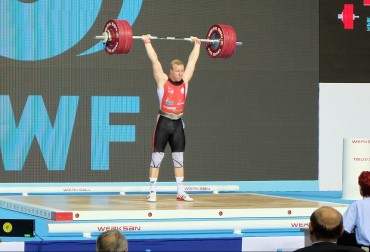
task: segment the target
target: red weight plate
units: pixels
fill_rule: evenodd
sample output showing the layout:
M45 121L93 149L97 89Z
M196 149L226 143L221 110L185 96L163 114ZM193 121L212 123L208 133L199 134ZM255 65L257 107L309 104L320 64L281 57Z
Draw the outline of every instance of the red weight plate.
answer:
M349 12L349 6L345 4L344 7L342 15L343 15L342 18L345 30L346 29L348 29Z
M352 4L348 4L349 8L348 6L348 18L347 25L348 29L353 29L354 27L354 5Z
M235 38L235 34L233 34L233 30L231 26L227 25L223 25L221 26L224 33L224 46L221 55L222 58L227 58L231 57L235 49L235 45L236 43Z
M123 54L126 49L124 33L124 24L119 20L115 20L116 25L117 23L118 31L118 42L117 51L116 49L115 54Z
M104 27L104 32L106 32L110 34L110 41L108 41L106 42L105 51L109 54L115 54L119 45L119 38L118 33L119 35L119 29L115 21L116 20L108 20Z
M127 54L130 50L132 46L132 28L128 22L124 20L110 20L105 24L104 31L104 32L108 32L110 35L110 41L108 41L107 40L105 49L108 54Z
M211 58L218 58L222 52L224 44L224 34L222 29L220 26L220 25L215 24L210 27L207 33L207 34L206 38L212 40L219 40L219 43L209 43L211 42L206 43L206 47L207 53Z
M343 14L342 20L343 18L344 28L347 29L353 29L354 21L354 12L353 5L351 4L345 4L342 16Z
M226 25L219 25L221 28L224 35L223 38L224 36L223 42L223 46L221 51L219 55L219 58L226 58L229 48L229 32Z
M132 28L129 22L127 21L125 21L125 28L124 32L125 30L126 45L126 49L125 54L126 54L131 50L133 42L133 33Z
M119 41L118 50L115 52L118 54L126 54L131 50L132 44L132 39L133 41L132 34L132 29L129 23L125 20L116 20L116 22L119 28Z
M207 39L212 39L210 40L218 39L220 43L207 43L206 45L207 53L210 57L215 58L228 58L232 56L236 49L236 33L233 27L229 25L216 24L212 26L211 27L207 33Z
M224 34L224 39L223 43L224 43L221 51L219 57L222 58L228 58L232 56L235 50L236 44L236 34L234 29L229 25L220 25L221 28Z
M236 33L233 27L229 25L228 27L229 33L229 45L230 43L229 51L227 57L228 55L228 58L232 56L236 50L237 46L236 44L237 40Z

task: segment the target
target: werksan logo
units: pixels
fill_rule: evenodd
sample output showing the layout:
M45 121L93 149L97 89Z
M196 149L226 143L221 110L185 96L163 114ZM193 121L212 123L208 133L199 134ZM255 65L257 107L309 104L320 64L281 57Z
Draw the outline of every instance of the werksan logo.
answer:
M3 37L0 41L0 55L6 58L23 61L34 61L52 58L65 52L77 44L87 33L91 28L95 22L102 6L104 0L90 0L86 1L66 0L61 1L57 0L2 0L0 4L1 21L0 26L0 33ZM124 0L120 11L116 19L126 19L132 26L140 11L142 0ZM93 53L103 49L102 43L94 42L95 44L89 49L79 54L79 56Z

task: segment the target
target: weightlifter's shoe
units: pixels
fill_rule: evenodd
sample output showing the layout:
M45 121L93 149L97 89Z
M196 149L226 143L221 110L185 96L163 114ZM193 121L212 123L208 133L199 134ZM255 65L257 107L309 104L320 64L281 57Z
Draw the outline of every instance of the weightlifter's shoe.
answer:
M156 202L157 200L156 193L149 193L149 195L147 197L147 201L150 202Z
M190 197L187 193L183 192L182 194L178 194L177 196L177 200L179 201L183 201L192 202L193 200L194 199Z

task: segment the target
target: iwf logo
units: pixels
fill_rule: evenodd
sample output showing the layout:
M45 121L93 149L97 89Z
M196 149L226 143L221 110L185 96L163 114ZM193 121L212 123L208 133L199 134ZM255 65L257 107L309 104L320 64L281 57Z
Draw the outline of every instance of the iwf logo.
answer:
M54 57L63 53L79 43L93 26L103 5L109 4L109 0L90 0L86 1L66 0L2 0L0 4L1 21L0 24L0 33L3 37L0 41L0 55L10 59L26 61L34 61L46 59ZM142 4L142 0L124 0L118 15L116 19L125 19L132 25L137 17ZM102 43L97 42L92 39L91 46L88 50L81 52L78 56L90 54L104 49Z

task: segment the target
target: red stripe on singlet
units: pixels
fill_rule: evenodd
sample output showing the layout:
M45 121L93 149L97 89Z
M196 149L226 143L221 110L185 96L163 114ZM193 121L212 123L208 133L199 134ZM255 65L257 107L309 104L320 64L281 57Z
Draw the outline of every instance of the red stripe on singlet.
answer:
M155 134L158 123L158 122L160 115L158 115L157 118L156 123L154 129L154 131L152 137L152 152L156 151L154 149L154 144Z

